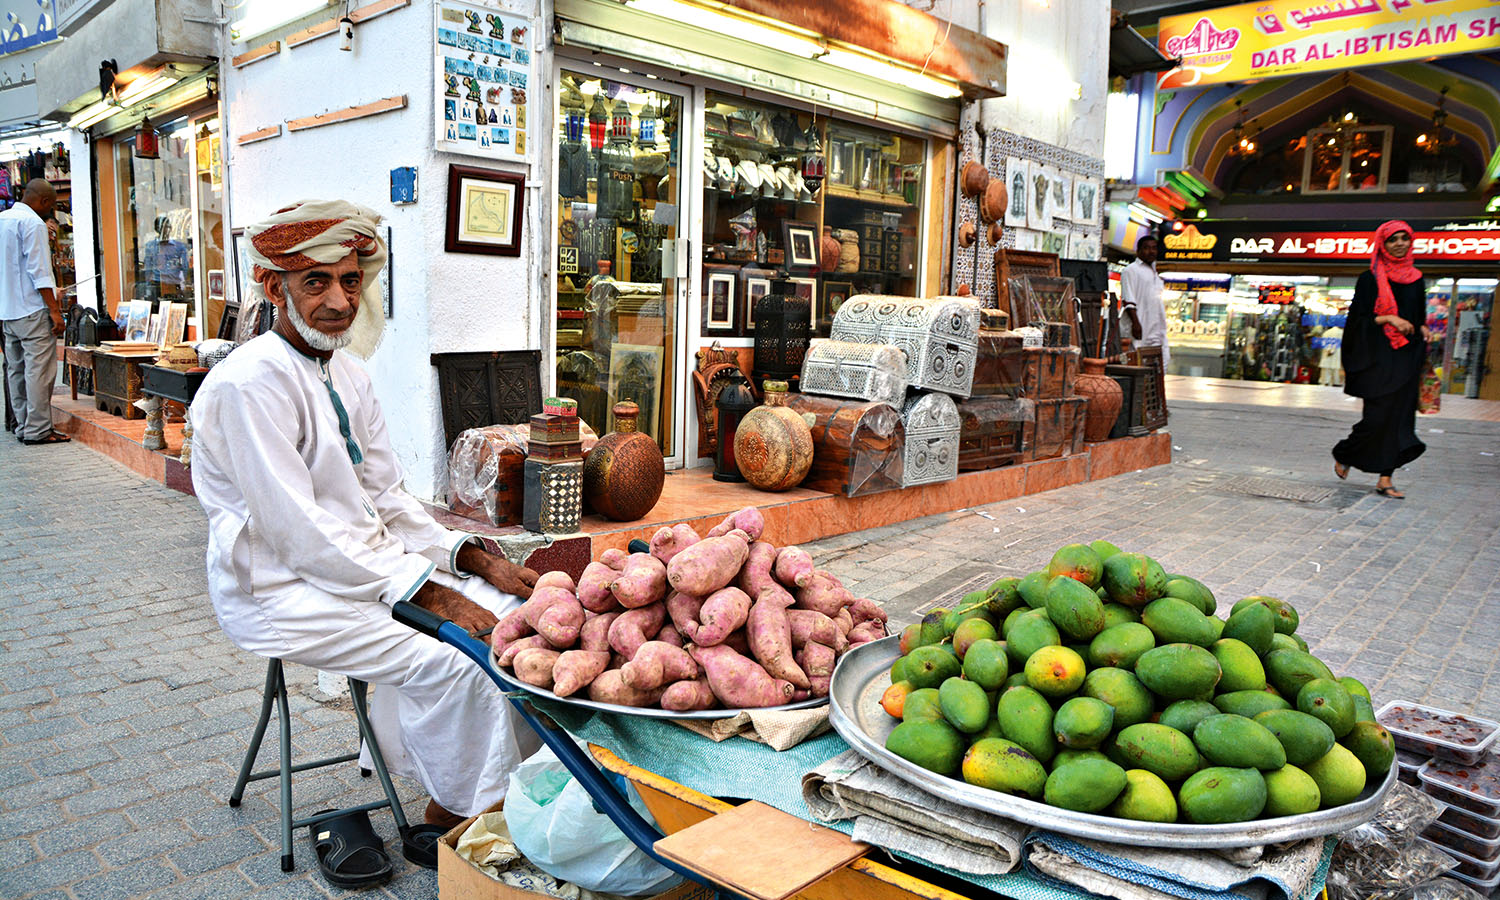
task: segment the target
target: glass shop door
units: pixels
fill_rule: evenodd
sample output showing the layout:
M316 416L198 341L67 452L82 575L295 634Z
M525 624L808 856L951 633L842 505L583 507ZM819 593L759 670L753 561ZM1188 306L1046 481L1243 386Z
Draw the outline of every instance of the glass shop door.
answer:
M656 439L671 468L683 464L685 407L681 386L687 353L685 332L687 247L683 235L684 136L690 89L608 67L560 59L554 72L558 98L555 176L552 194L556 230L554 352L555 393L577 400L579 416L600 436L615 428L612 406L627 399L641 407L637 428Z

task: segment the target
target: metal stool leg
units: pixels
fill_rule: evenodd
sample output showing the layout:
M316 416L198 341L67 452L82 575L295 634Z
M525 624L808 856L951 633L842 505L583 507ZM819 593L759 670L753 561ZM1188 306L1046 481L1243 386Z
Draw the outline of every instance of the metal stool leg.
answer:
M401 835L405 836L408 826L401 804L390 778L380 749L368 717L367 702L367 683L349 677L351 696L358 726L370 755L372 764L388 800L391 811Z
M290 718L287 692L284 677L278 678L277 695L280 731L280 800L282 843L281 870L288 873L294 869L292 838L293 816L291 794L291 776L292 770L290 740Z
M245 788L250 778L268 724L272 706L276 695L275 686L281 678L281 662L277 659L271 659L268 665L262 705L256 727L244 758L235 784L228 801L231 808L240 806Z

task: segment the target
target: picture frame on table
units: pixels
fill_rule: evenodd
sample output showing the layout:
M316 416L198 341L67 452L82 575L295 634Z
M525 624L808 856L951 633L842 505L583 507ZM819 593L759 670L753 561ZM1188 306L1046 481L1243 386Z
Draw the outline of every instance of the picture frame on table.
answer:
M702 333L706 336L736 336L743 318L739 309L738 272L735 267L716 267L705 265L703 284L703 320Z
M784 266L790 274L809 274L816 270L819 264L818 253L819 243L815 226L804 223L788 221L783 226L785 253Z
M449 169L446 220L445 251L519 257L524 205L524 174L456 164L450 164Z
M853 282L825 281L822 286L820 301L815 307L813 322L817 333L821 335L830 330L832 320L839 308L854 292Z

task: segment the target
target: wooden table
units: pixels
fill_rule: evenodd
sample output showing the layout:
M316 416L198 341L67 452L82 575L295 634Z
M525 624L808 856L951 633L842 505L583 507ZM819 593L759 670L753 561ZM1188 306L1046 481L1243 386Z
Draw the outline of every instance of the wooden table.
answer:
M89 370L92 382L94 367L94 348L86 346L65 346L64 351L64 362L68 369L68 376L71 392L71 398L76 401L78 397L78 381L81 370ZM90 393L94 392L92 383Z

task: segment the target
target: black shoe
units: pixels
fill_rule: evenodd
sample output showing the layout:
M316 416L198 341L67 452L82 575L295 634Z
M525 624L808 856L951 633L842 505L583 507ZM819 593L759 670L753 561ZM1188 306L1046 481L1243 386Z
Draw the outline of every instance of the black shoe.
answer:
M317 854L320 872L331 885L341 888L356 889L384 883L391 877L392 869L382 841L375 833L366 812L359 811L309 825L309 835Z

